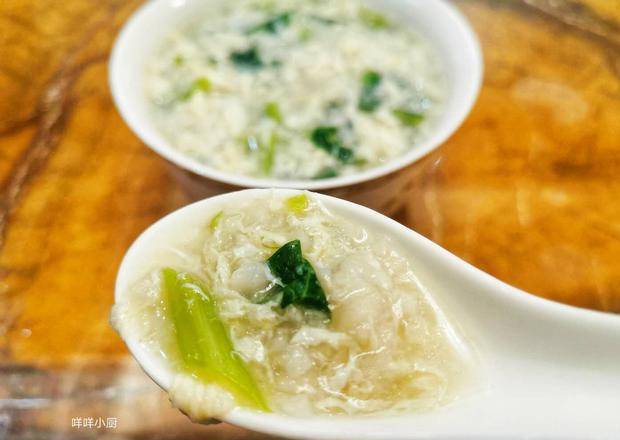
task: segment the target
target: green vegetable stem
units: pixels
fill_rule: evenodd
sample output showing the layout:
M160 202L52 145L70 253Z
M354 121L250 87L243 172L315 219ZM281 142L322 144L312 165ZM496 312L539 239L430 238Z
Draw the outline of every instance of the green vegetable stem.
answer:
M368 71L363 74L361 82L362 86L358 103L358 107L361 111L368 112L373 112L382 103L377 93L378 88L381 84L382 78L380 74L374 71Z
M265 116L271 119L278 124L282 123L282 117L279 106L277 102L270 101L265 104L263 112Z
M359 10L359 17L362 22L367 26L372 29L376 30L389 28L391 25L390 21L382 14L371 9L364 7Z
M274 165L277 145L278 145L279 139L277 132L273 131L269 137L268 141L265 144L261 143L260 146L261 156L260 160L261 170L264 175L270 175Z
M203 92L205 93L210 91L212 87L210 80L206 77L202 76L203 77L196 78L191 84L181 95L179 99L182 101L186 101L190 99L193 95L199 92Z
M164 296L170 319L174 329L184 368L190 373L207 383L215 383L233 394L239 403L264 411L269 411L266 401L253 379L244 362L234 350L226 329L218 315L216 302L197 279L185 272L178 272L169 267L162 270Z
M399 108L392 111L393 115L404 125L414 127L420 124L424 119L424 114L414 112Z
M302 193L302 194L295 196L290 197L285 200L285 205L287 209L291 212L296 215L300 215L307 209L309 205L309 201L306 194Z

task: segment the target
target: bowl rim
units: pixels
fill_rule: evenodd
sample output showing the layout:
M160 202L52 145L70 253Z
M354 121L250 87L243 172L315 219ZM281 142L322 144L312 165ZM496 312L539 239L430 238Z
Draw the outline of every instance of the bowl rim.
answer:
M134 107L120 89L122 74L121 52L125 50L131 40L130 33L147 14L159 9L164 12L164 7L171 4L175 7L183 7L186 3L173 0L152 0L139 7L126 21L115 40L110 57L108 71L108 81L114 103L123 120L140 140L149 148L173 164L196 175L225 184L242 188L284 188L313 190L323 190L350 186L374 180L398 171L412 164L439 147L456 132L471 111L479 95L483 79L484 65L481 47L476 35L468 21L455 6L443 0L423 0L441 12L436 20L448 20L463 38L461 47L454 48L468 54L468 61L472 68L473 81L469 82L451 117L445 125L439 129L431 129L431 135L405 153L392 159L381 165L347 175L315 180L309 179L288 179L256 177L223 171L195 159L175 148L162 135L157 135L143 124L136 115Z

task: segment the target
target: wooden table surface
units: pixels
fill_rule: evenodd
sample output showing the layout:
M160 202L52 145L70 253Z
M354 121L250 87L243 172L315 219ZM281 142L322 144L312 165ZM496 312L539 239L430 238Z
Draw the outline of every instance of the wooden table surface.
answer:
M164 395L141 374L108 324L115 272L123 254L136 235L155 220L191 200L168 172L166 162L142 145L125 125L113 106L107 82L107 59L116 32L139 2L122 0L3 0L0 4L0 436L36 438L90 438L100 433L111 439L140 438L264 438L226 425L194 427L168 405ZM620 308L620 0L456 0L456 4L471 21L480 38L485 56L485 82L477 104L464 125L445 145L415 165L415 180L400 220L467 261L501 279L534 294L569 304L618 313ZM71 427L72 418L117 417L118 427L105 429Z

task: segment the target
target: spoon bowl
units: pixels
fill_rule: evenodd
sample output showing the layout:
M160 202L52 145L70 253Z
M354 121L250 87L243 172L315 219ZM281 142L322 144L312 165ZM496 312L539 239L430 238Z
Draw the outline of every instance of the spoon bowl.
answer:
M223 421L256 431L290 438L334 439L404 439L557 438L620 438L620 317L608 314L580 309L539 298L512 287L475 268L417 233L370 209L343 200L320 194L313 194L326 208L379 234L387 235L399 244L410 261L418 278L475 349L479 358L479 387L447 406L431 411L393 416L329 416L301 418L237 408L224 417ZM169 253L171 249L190 239L206 221L226 206L236 206L246 201L271 194L287 197L298 194L298 190L278 189L255 189L235 192L196 202L168 215L148 228L130 247L119 269L114 300L122 301L131 285L154 268L149 266L158 254ZM129 338L124 341L146 373L165 390L170 386L173 372L164 359L155 355L137 340Z

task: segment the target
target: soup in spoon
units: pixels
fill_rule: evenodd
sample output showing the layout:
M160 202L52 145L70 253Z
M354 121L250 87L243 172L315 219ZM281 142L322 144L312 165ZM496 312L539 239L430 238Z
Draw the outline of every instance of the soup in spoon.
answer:
M138 279L113 308L112 322L125 340L137 340L170 363L176 373L169 391L172 402L196 421L222 416L237 405L298 416L325 414L389 414L430 410L456 399L471 375L472 363L469 350L431 296L417 280L414 267L396 243L388 237L331 213L309 192L286 198L265 191L263 196L224 209L203 221L204 225L192 239L181 243L160 261L148 262L153 269L146 277Z

